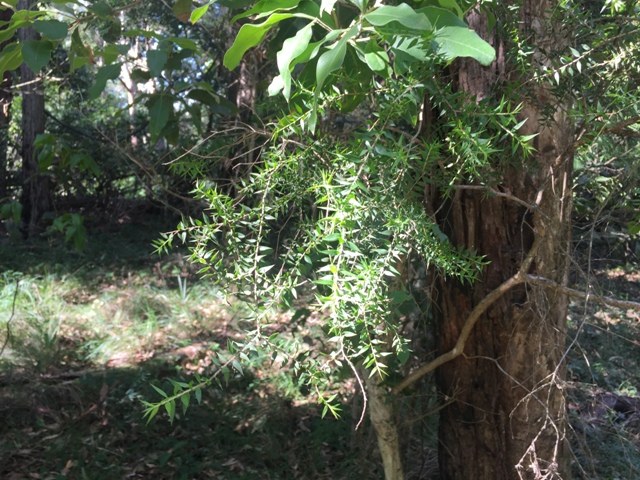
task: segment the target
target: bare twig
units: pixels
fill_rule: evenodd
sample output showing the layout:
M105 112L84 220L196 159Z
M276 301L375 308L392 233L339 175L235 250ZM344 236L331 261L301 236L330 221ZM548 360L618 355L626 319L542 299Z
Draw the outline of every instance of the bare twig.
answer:
M344 350L344 346L341 342L340 350L343 357L351 369L358 383L361 392L363 396L363 405L360 417L355 429L356 431L360 427L364 420L368 402L367 394L362 380L354 364L353 364Z
M538 203L529 203L511 194L506 192L502 192L490 187L481 185L455 185L454 188L461 190L474 190L485 191L489 197L493 196L500 197L513 201L513 202L525 207L529 210L533 210L538 207Z
M582 291L565 286L544 277L529 274L525 274L524 276L527 283L555 290L560 292L570 297L578 298L596 303L610 306L618 308L632 310L640 312L640 302L631 301L618 299L607 296L598 295Z

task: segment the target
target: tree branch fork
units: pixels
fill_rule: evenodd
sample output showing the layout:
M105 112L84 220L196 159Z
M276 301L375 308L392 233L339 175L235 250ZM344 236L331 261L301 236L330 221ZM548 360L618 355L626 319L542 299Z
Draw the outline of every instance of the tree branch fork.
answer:
M413 371L391 389L392 394L397 394L408 388L419 380L439 367L463 355L465 347L474 327L481 317L489 308L493 304L515 286L526 284L537 286L558 292L573 298L577 298L596 303L640 312L640 302L628 301L605 296L597 295L568 287L552 280L544 277L527 273L539 247L541 235L536 235L536 239L525 259L517 272L484 297L473 309L465 321L459 336L453 348Z

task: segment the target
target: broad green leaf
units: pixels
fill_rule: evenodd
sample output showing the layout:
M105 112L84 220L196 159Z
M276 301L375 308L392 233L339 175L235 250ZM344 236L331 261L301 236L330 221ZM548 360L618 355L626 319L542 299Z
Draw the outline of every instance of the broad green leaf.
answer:
M11 71L19 68L23 61L22 52L19 44L15 43L9 43L0 53L0 79L4 78L4 73L7 71Z
M326 43L331 42L337 39L343 30L331 30L325 37L319 41L310 43L303 53L298 56L295 60L295 64L305 63L313 59L317 56L320 51L321 47Z
M284 97L289 100L291 92L291 74L292 62L299 56L304 53L308 46L312 35L312 24L310 23L298 31L294 37L289 38L283 42L283 46L277 55L277 63L280 75ZM273 95L278 92L270 86L269 94Z
M202 89L195 89L190 91L187 95L187 97L210 106L216 105L220 104L220 97L208 90Z
M451 11L438 7L428 6L417 10L418 12L424 14L428 19L435 30L449 26L463 27L468 28L468 25Z
M326 80L330 74L340 68L345 58L348 40L357 34L359 29L359 24L355 23L349 30L342 34L341 38L318 58L316 66L316 86L314 94L314 104L309 116L308 125L308 129L312 132L315 130L317 122L317 100Z
M438 0L438 4L442 7L448 10L452 10L455 11L458 17L461 18L464 16L464 13L460 7L455 0Z
M39 20L32 23L35 30L45 37L51 40L62 40L67 37L68 28L68 24L60 21L54 20Z
M15 34L19 27L15 26L0 31L0 43L4 43L6 41L11 39Z
M339 40L319 57L316 67L316 92L319 93L323 86L328 76L339 68L342 64L344 60L348 40L358 33L359 26L355 23Z
M110 64L116 61L119 56L126 54L129 47L127 45L123 45L107 44L104 48L102 52L102 56L104 60L105 64Z
M93 51L83 43L80 35L80 31L77 26L73 31L71 37L71 42L69 54L70 66L71 73L83 66L93 62Z
M53 48L53 44L47 40L29 40L22 43L22 55L25 62L33 72L37 72L47 65L50 59Z
M406 73L414 63L426 61L432 48L426 46L424 41L420 38L410 37L398 37L392 45L391 50L394 55L394 71L399 75Z
M139 68L134 68L131 73L131 77L134 82L144 83L150 80L151 76L149 71L146 71Z
M237 20L251 16L255 14L258 14L257 18L264 17L276 12L290 10L298 6L301 0L260 0L256 5L248 10L237 15L232 18L231 23L235 23Z
M192 0L176 0L172 8L172 10L177 19L185 23L189 21L191 14L192 4Z
M402 3L397 6L389 6L387 5L379 7L365 15L364 18L371 24L375 26L384 26L396 21L403 26L410 29L424 32L432 28L430 23L425 15L417 12L407 4Z
M191 12L190 21L193 24L197 23L207 12L209 8L213 3L214 2L210 2L210 3L205 4L195 9Z
M284 86L284 81L282 76L280 75L276 75L272 80L272 81L268 87L267 91L269 96L274 96L281 92L283 90Z
M358 52L360 56L372 71L383 71L389 66L389 57L385 50L378 46L376 42L372 40L365 46L364 50Z
M172 96L164 94L156 94L150 98L148 105L150 121L149 122L149 131L151 135L152 141L155 141L159 136L165 126L166 126L173 111L173 105L174 99Z
M154 50L147 52L147 66L151 74L156 77L160 76L166 64L168 59L168 53L164 50Z
M200 50L196 42L190 39L178 37L168 37L167 40L173 43L183 49L192 51L197 52Z
M235 69L240 63L245 53L250 49L259 44L269 30L275 25L281 21L287 19L292 18L294 14L286 13L274 13L266 20L259 24L246 24L241 27L232 45L227 51L224 56L223 62L224 66L230 70Z
M101 17L113 17L113 8L105 1L98 1L93 3L88 7L88 11L89 11Z
M495 49L472 30L466 27L449 26L441 28L436 32L434 40L437 46L437 53L441 55L446 59L450 61L459 57L469 57L474 59L483 65L487 66L493 62L495 58Z
M120 74L122 63L115 63L113 64L104 66L99 69L96 75L95 82L89 90L89 98L94 99L98 97L102 92L105 88L108 80L113 80L118 78Z
M366 0L349 0L349 2L356 6L361 12L365 12L364 11L367 6L368 1Z

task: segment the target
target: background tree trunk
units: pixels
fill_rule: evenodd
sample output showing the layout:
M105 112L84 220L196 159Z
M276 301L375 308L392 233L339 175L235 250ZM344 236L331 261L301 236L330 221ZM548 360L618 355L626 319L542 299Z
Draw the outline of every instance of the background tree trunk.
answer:
M22 100L22 142L21 146L22 166L22 180L23 188L21 197L23 232L26 236L32 236L39 232L42 215L50 210L50 193L48 177L40 173L37 154L34 144L38 135L44 132L45 124L44 97L42 82L24 62L20 68L20 72ZM30 28L19 29L18 36L21 42L38 39L38 35L34 29ZM19 9L32 9L35 5L34 0L20 0Z
M12 72L5 72L2 78L0 78L0 203L7 200L8 190L8 157L9 135L8 131L11 118L10 114L12 99ZM10 20L12 15L12 10L8 9L0 11L0 21L5 22ZM10 40L0 43L0 50L11 41Z
M510 290L490 307L476 325L461 357L440 367L436 373L439 390L448 404L441 412L439 432L441 478L463 480L549 479L558 478L564 467L561 462L564 440L565 409L562 392L563 369L561 365L565 342L566 297L561 293L528 285L521 285ZM438 279L437 315L439 351L444 353L453 347L470 312L486 295L517 272L537 236L539 246L529 272L566 285L569 255L571 198L572 129L562 101L553 97L546 86L530 82L522 117L528 119L521 134L538 133L534 141L535 152L531 158L510 162L496 188L537 207L529 209L508 198L487 196L486 192L459 188L438 217L439 225L456 245L477 251L490 262L479 281L470 287L448 279ZM551 15L554 2L543 0L524 1L521 12L522 35L536 48L533 61L536 68L547 63L547 55L565 44ZM491 97L502 69L499 59L490 69L471 61L461 61L457 73L460 88L478 99ZM491 42L483 15L473 12L468 19L469 25Z

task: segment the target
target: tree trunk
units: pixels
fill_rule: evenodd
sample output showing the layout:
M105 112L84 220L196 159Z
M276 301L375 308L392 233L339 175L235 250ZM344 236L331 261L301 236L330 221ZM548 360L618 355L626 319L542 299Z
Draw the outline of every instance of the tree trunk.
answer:
M466 344L463 355L439 368L436 375L439 388L447 404L441 412L439 432L441 478L463 480L552 479L565 474L563 461L565 410L562 392L562 358L565 341L566 296L557 291L522 284L513 288L494 302L479 320ZM490 292L516 273L536 240L537 249L527 273L543 276L560 284L566 284L569 255L571 196L570 174L573 132L563 102L551 94L550 87L530 81L522 117L528 119L521 134L537 133L534 155L505 167L497 187L506 195L492 197L479 190L459 188L437 219L441 227L456 245L477 251L490 262L479 281L470 287L445 278L439 280L436 314L439 322L439 350L444 353L453 347L471 310ZM551 15L554 2L543 0L524 0L521 12L521 36L530 40L535 49L533 60L535 68L547 63L547 56L565 44ZM489 98L502 71L500 47L498 61L489 69L470 61L460 61L457 72L459 86L477 99ZM474 11L468 18L469 25L491 42L484 16ZM536 207L526 208L516 198Z
M365 372L366 377L367 391L369 407L369 416L374 427L385 474L385 480L404 480L404 474L401 457L401 451L397 424L394 418L393 411L392 399L385 387L380 384L376 376L370 377Z
M45 122L43 83L24 62L20 68L22 103L22 143L21 147L22 165L22 178L23 188L21 197L23 232L28 238L39 232L42 215L50 209L50 195L48 177L41 174L38 164L37 152L34 144L38 135L44 132ZM24 28L19 30L18 35L21 42L38 39L38 35L33 28ZM32 9L36 5L34 0L20 0L19 9Z
M7 200L8 192L8 171L9 167L8 162L9 129L12 98L12 72L5 72L2 78L0 78L0 204ZM9 9L0 11L0 22L6 22L10 20L13 12ZM8 40L0 44L0 51L7 44L11 41Z

